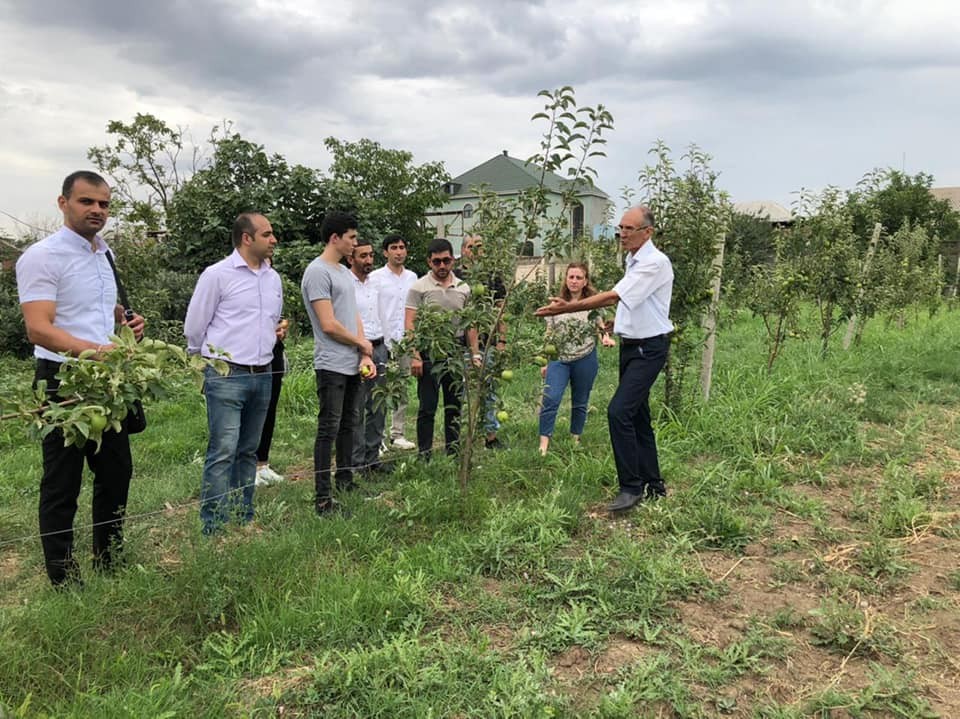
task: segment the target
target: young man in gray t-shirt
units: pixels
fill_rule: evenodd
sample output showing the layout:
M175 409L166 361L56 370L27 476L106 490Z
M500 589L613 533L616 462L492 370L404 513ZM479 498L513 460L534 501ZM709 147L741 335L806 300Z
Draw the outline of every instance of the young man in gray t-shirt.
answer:
M376 376L376 368L372 360L372 344L365 338L350 271L341 261L352 254L357 238L357 222L353 216L343 212L332 212L324 219L321 229L321 238L326 244L322 253L305 270L301 284L302 297L314 332L314 359L319 407L317 432L314 449L315 509L322 516L337 510L339 504L332 498L331 459L335 443L337 460L336 483L340 490L353 488L351 460L353 453L354 436L359 416L360 384L363 379L371 379Z

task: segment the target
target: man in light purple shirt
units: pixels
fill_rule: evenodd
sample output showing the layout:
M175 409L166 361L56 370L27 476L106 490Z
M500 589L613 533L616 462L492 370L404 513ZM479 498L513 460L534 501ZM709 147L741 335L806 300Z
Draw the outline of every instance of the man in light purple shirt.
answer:
M37 362L35 382L46 381L47 390L54 401L62 362L87 350L97 351L91 360L99 360L101 351L114 347L109 339L118 324L128 324L139 339L143 335L144 321L140 314L125 322L122 307L117 302L117 284L106 253L110 251L100 235L109 215L111 191L103 177L88 171L77 171L65 178L58 204L65 220L62 229L29 247L18 260L16 270L19 298L29 340L34 343ZM99 451L93 442L65 447L63 432L57 428L42 439L43 473L40 485L39 524L47 574L53 586L80 581L78 565L73 555L73 527L85 458L94 475L92 499L94 567L109 570L122 543L122 525L132 471L132 462L127 431L104 431Z
M222 376L211 367L205 369L204 393L207 406L209 441L202 478L200 515L203 533L209 536L219 531L234 513L240 523L252 521L256 466L256 451L271 395L271 367L274 343L285 334L279 324L282 310L282 287L280 277L267 260L271 259L277 241L268 218L256 213L242 213L234 223L232 234L234 251L229 257L206 268L199 278L183 324L189 353L227 361L228 373Z

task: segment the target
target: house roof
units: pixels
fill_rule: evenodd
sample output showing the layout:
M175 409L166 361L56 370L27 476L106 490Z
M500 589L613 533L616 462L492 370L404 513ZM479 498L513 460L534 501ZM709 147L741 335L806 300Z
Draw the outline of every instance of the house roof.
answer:
M476 196L471 188L486 184L493 192L502 193L514 192L537 186L540 182L542 170L538 165L510 157L504 152L452 179L448 185L453 185L452 196ZM569 185L571 181L551 172L547 172L544 178L544 184L547 189L558 193L563 192ZM604 198L609 196L599 188L583 180L577 180L577 195L591 195Z
M960 211L960 187L940 187L938 188L931 188L930 191L933 196L939 200L947 200L954 210Z
M740 202L733 203L734 211L751 216L758 219L767 220L774 223L783 223L792 221L792 217L791 212L775 201L769 200L760 200L756 201Z

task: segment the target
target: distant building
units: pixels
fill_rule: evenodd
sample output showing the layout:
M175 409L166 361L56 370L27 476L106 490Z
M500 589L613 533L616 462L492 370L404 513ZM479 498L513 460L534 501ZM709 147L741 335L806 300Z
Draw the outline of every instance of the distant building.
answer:
M942 187L938 188L931 188L930 192L937 200L947 200L953 210L960 212L960 187Z
M436 236L448 237L458 253L464 236L470 233L480 198L475 188L484 185L491 191L504 198L518 195L523 190L538 186L541 180L542 168L534 164L510 157L505 149L502 153L450 180L444 187L448 199L443 205L428 212L426 219L435 229ZM586 235L597 236L607 219L608 209L612 204L608 195L599 188L581 179L575 186L575 203L568 211L568 221L572 236ZM543 179L549 205L547 212L548 217L558 217L562 207L562 195L572 182L552 172L547 172ZM541 239L537 237L521 254L542 255Z
M771 200L761 200L759 201L737 202L733 203L733 211L769 222L773 225L782 226L793 224L794 219L790 211L778 203Z

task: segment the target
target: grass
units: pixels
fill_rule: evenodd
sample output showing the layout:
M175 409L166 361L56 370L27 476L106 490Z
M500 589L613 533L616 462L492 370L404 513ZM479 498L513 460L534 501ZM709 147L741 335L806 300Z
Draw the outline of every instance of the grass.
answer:
M536 366L518 368L502 399L512 418L503 431L509 450L481 453L468 493L458 492L454 465L442 456L426 467L401 454L395 475L346 499L353 517L318 520L312 513L310 476L316 402L308 343L290 348L294 374L285 381L271 463L293 480L257 492L257 521L212 542L201 537L196 514L206 430L203 402L192 387L148 411L151 427L132 441L136 466L128 514L128 566L111 578L88 572L85 590L58 594L47 587L35 528L40 449L21 427L5 422L0 433L0 715L68 717L190 716L459 717L928 717L960 714L958 683L960 576L957 572L960 370L952 355L960 339L960 317L950 312L895 331L874 322L860 347L819 360L815 343L790 345L769 375L758 327L749 317L731 315L721 332L711 403L691 398L681 415L669 415L654 397L661 463L671 494L618 520L602 511L616 480L603 411L616 383L615 351L604 351L582 447L568 442L565 404L548 457L536 455ZM0 388L29 380L30 364L6 360ZM83 488L77 525L89 523L89 487ZM86 552L91 536L81 525L76 546Z

